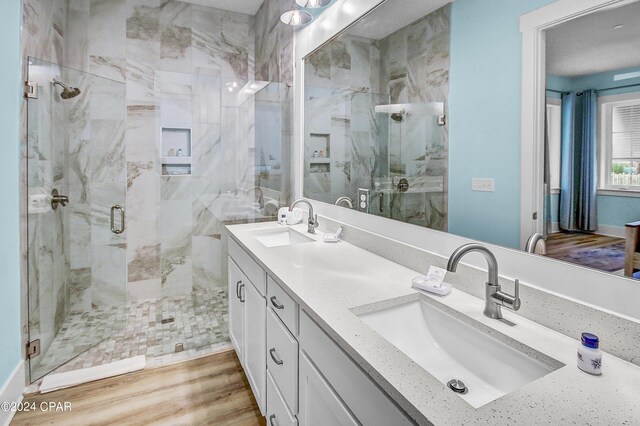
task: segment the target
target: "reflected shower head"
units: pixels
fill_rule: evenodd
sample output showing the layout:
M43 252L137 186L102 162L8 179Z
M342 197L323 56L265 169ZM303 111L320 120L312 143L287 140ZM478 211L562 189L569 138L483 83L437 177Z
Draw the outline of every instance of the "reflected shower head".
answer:
M78 88L70 87L59 81L54 79L53 82L54 85L58 85L62 87L63 91L59 94L62 99L71 99L81 94L81 90Z
M405 110L403 110L398 113L393 113L390 115L391 119L395 121L396 122L403 122L406 114Z

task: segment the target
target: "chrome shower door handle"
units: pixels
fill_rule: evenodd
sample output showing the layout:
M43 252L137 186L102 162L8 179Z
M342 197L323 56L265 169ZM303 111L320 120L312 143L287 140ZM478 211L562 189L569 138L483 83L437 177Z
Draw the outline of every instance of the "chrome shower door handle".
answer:
M124 232L125 228L125 212L123 207L119 205L115 205L111 207L110 214L110 221L111 231L115 234L120 234ZM120 210L120 227L116 229L115 222L115 214L116 210Z

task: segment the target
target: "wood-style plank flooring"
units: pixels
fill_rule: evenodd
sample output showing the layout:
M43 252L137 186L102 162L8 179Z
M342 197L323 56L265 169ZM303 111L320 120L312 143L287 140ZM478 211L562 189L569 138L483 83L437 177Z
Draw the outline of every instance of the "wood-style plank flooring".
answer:
M131 373L45 394L38 394L25 397L25 402L34 402L39 406L41 402L71 402L71 411L55 413L39 411L17 413L11 425L176 425L258 425L265 426L265 420L261 415L241 366L233 350L173 365Z
M624 268L624 249L625 239L597 234L588 234L560 232L549 235L546 244L546 256L557 259L609 272L615 272Z

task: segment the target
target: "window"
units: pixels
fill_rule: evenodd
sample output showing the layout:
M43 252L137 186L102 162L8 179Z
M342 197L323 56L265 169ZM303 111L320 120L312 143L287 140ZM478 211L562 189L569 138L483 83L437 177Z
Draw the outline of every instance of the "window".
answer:
M640 190L640 95L635 94L636 98L631 99L606 102L602 103L602 127L602 152L606 155L602 155L601 170L601 187L622 190Z

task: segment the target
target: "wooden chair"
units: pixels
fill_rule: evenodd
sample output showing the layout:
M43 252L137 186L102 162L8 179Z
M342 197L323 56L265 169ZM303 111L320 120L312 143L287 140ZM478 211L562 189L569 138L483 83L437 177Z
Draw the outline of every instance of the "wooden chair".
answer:
M640 269L640 221L625 224L626 233L625 246L625 268L624 275L630 277L632 277L635 269Z

